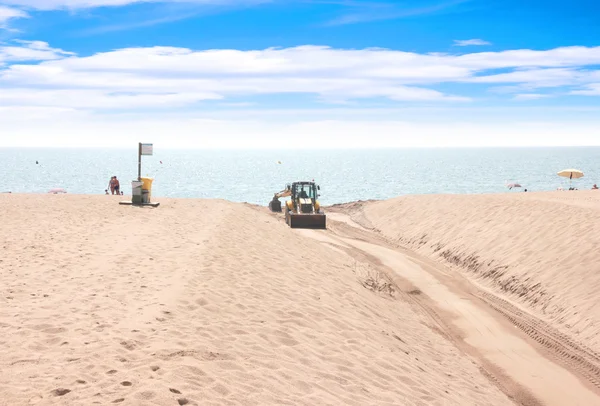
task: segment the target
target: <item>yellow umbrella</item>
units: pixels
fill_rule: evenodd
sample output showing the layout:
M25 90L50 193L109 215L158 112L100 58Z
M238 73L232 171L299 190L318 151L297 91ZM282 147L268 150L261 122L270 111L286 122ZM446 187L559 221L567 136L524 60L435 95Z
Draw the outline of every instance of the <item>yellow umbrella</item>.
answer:
M583 177L584 175L582 171L575 169L566 169L556 173L559 175L557 176L567 177L571 179L575 178L575 179Z

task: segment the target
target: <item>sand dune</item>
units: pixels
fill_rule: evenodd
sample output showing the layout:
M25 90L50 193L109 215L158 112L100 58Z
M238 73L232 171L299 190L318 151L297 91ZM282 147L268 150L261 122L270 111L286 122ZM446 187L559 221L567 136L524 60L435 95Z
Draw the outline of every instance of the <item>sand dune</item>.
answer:
M542 193L514 193L493 195L408 196L390 200L348 204L334 209L350 213L354 221L381 234L391 241L461 270L472 280L527 310L594 351L600 354L600 253L600 191L569 191Z
M46 404L138 404L342 405L507 405L513 402L484 376L475 362L437 332L430 330L426 315L416 311L393 286L378 284L379 276L369 265L291 229L265 211L246 205L210 200L165 200L158 209L141 209L118 205L112 196L14 195L0 195L0 403L9 405ZM392 236L397 228L385 228L385 213L407 232L412 225L416 239L422 237L418 229L431 228L429 246L438 235L450 250L454 233L461 244L468 244L449 224L460 224L472 235L496 234L502 248L491 242L485 247L507 253L512 247L499 237L511 228L484 232L485 215L472 214L461 221L458 210L442 207L417 210L414 202L399 201L366 206L366 217ZM550 293L567 283L576 291L554 303L572 303L591 310L591 296L574 302L579 291L592 290L593 278L587 288L562 276L560 281L543 287ZM532 204L527 198L490 203L489 212L527 208ZM564 234L574 240L574 227L597 230L568 212ZM580 264L569 255L584 255L584 247L568 254L551 253L551 258L565 258L563 264ZM555 202L537 203L543 212L561 213ZM536 262L523 254L520 263ZM578 325L591 338L592 322L586 329ZM539 221L545 217L538 212L533 215ZM445 214L438 222L432 216Z

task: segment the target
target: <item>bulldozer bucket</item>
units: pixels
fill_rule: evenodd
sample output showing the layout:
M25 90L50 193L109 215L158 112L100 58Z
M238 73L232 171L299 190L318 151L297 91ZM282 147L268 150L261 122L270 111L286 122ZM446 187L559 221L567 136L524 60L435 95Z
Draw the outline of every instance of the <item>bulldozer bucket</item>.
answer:
M269 202L269 207L272 212L282 212L281 203L278 199L273 199L273 200Z
M300 214L288 212L286 218L288 225L292 228L303 228L322 229L326 229L326 215L322 213L318 214Z

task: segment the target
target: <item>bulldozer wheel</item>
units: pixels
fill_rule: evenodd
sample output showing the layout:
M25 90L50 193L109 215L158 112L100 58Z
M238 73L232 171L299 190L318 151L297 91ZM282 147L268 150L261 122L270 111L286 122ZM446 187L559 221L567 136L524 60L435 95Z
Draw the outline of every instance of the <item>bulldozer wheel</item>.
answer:
M291 210L290 210L286 208L286 224L290 227L292 227L292 214Z

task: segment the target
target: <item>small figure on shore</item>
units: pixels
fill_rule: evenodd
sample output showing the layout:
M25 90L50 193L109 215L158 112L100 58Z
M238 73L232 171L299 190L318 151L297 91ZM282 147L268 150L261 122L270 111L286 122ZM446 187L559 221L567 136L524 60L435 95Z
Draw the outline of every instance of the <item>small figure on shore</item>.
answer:
M105 189L105 195L109 195L108 190L109 189Z
M116 176L112 176L109 182L109 189L111 190L111 194L114 195L116 191L117 196L118 195L120 195L120 184Z
M599 189L597 185L595 183L592 188L592 190L596 190Z

